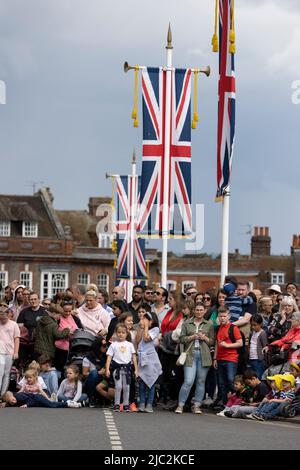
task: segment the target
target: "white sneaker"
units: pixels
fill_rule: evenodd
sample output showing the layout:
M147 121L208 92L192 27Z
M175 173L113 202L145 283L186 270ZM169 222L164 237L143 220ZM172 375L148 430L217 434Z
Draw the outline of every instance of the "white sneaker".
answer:
M52 402L57 402L57 395L54 393L52 393L50 399Z
M81 408L81 404L77 402L71 401L73 400L69 400L67 401L68 407L73 408Z
M183 412L183 407L181 406L177 406L176 411L175 409L175 413L180 414L184 413Z
M216 414L216 416L218 416L225 417L224 410L222 410L222 411Z

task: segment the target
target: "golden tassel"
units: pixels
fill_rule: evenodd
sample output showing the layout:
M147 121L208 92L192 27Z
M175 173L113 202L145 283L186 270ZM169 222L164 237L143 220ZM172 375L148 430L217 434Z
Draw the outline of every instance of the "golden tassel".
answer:
M134 105L131 117L134 121L134 122L133 126L137 128L138 126L138 121L137 117L138 109L138 77L139 69L138 64L135 68L135 70L134 75L135 73L134 82Z
M219 44L217 32L218 22L218 1L220 0L215 0L215 19L214 28L214 32L211 43L213 47L213 52L218 52L219 48Z
M229 43L230 41L229 48L229 52L233 54L235 54L236 50L235 42L235 38L234 19L234 0L232 0L231 7L231 27L229 35Z
M194 72L194 95L193 108L194 108L192 124L192 129L196 129L197 125L195 124L199 121L198 108L197 110L198 102L198 73L199 73L196 69Z

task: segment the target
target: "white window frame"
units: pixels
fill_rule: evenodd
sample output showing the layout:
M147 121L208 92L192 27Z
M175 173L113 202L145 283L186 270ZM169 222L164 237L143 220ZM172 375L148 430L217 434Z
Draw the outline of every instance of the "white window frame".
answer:
M20 273L20 284L25 285L28 289L32 290L33 282L33 273L29 271L23 271L21 272ZM28 283L25 279L25 282L22 278L22 276L28 277Z
M177 281L171 280L167 280L167 289L170 293L171 290L176 290L177 286Z
M3 298L4 296L4 289L8 284L8 271L0 271L0 284L2 284L2 289L3 287L2 294L0 291L0 298Z
M101 273L97 275L97 285L99 289L103 289L109 292L109 274L103 273ZM105 277L106 281L106 285L104 286L100 281L101 276Z
M38 223L36 222L23 222L22 227L22 237L25 238L37 238L38 236Z
M90 274L86 273L79 273L77 276L77 284L79 285L88 286L86 285L90 284ZM87 276L87 281L85 282L80 282L80 276Z
M271 272L271 284L278 284L280 285L285 284L285 273L283 272ZM279 277L282 277L282 282L279 281Z
M196 281L191 280L187 280L182 282L182 293L185 293L186 291L186 289L191 288L196 288Z
M0 221L0 237L10 237L11 235L11 222L9 221Z
M100 248L109 249L111 248L112 242L114 238L114 235L112 234L105 234L101 233L103 234L98 234L98 239L99 243L98 247Z
M60 275L64 275L65 277L65 284L64 288L62 288L58 291L62 291L65 290L68 286L69 277L69 273L66 271L62 271L59 270L55 271L42 271L41 273L40 298L42 299L47 298L51 298L56 294L55 290L56 290L53 286L53 276ZM48 277L48 284L46 288L45 286L45 278L46 274Z

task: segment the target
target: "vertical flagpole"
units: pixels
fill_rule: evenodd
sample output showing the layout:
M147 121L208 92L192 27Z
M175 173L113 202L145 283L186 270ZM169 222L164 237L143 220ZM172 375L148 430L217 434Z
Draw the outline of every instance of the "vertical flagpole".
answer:
M221 264L221 288L224 284L225 278L228 274L228 262L229 240L229 217L230 195L230 189L229 185L223 197L222 208L222 241Z
M164 153L164 182L163 205L163 213L162 240L163 240L161 268L161 286L167 288L167 265L168 247L169 225L169 187L170 151L171 119L171 97L172 75L172 36L170 24L169 25L166 50L167 48L166 89L166 98L165 121L165 125L164 132L165 136Z
M129 244L130 242L129 259L129 271L128 292L128 300L132 293L132 290L134 286L134 255L135 231L136 207L137 202L136 200L137 194L136 159L135 150L132 157L132 174L129 180L131 185L131 193L130 216L130 237Z

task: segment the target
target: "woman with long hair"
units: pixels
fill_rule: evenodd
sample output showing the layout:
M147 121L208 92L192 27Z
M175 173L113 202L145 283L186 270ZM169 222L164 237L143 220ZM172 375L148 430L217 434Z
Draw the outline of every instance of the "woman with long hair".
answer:
M182 372L176 364L179 353L178 345L172 338L172 334L179 324L183 317L183 309L184 297L182 293L172 290L169 295L169 301L170 309L164 318L161 325L160 358L163 371L161 390L161 398L165 403L168 399L169 401L167 405L168 409L172 409L176 407L179 390L182 382L183 381Z

